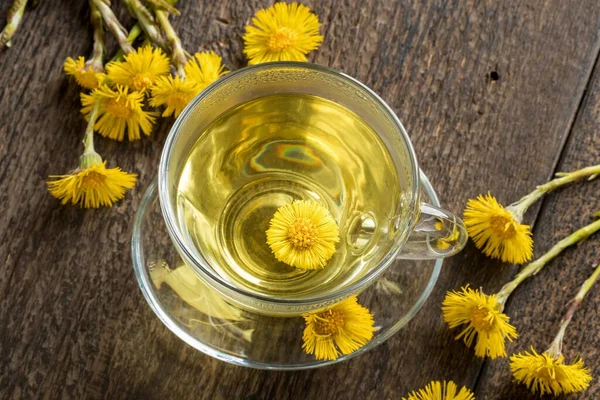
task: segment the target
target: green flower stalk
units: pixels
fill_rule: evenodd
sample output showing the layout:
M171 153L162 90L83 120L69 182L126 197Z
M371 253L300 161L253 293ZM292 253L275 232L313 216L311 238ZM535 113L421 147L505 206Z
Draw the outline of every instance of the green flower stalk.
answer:
M141 27L149 40L157 46L163 49L168 49L168 44L164 39L158 26L153 16L146 6L139 0L123 0L132 16L137 19Z
M188 59L184 50L180 39L168 19L169 12L175 11L177 16L179 12L169 4L163 1L155 1L150 2L155 13L157 21L164 32L171 47L171 61L177 72L177 76L183 79L186 77L184 67Z
M594 271L591 275L583 284L580 288L577 294L568 304L567 311L561 320L559 330L557 335L553 341L552 344L547 352L557 356L562 356L562 351L563 341L566 329L571 321L574 314L583 301L585 297L600 276L600 262L597 262L597 265Z
M514 290L526 279L536 274L550 261L567 248L584 240L594 233L600 230L600 218L594 222L578 230L560 241L539 258L529 264L520 271L512 281L504 285L501 290L497 293L498 301L501 309L503 309L507 299ZM600 217L600 213L596 213L594 217Z
M600 165L594 165L571 172L560 172L556 174L556 178L543 185L538 186L535 190L509 206L507 208L515 217L518 221L522 221L524 215L528 208L543 196L548 193L569 183L585 178L590 181L596 178L600 173Z
M90 0L101 15L107 28L115 38L125 54L129 54L135 50L128 40L128 33L127 31L118 20L108 4L102 0Z
M7 16L7 24L0 34L0 50L2 50L6 47L11 47L11 41L21 22L25 9L28 0L14 0L14 1L9 10Z
M84 152L80 159L80 169L85 169L98 164L102 163L102 157L95 151L94 144L94 128L99 112L100 100L96 100L90 113L83 140L84 148Z
M85 64L86 71L90 66L94 72L104 72L104 57L106 52L105 47L102 15L96 5L90 0L89 4L91 11L90 17L93 28L93 48L91 57Z
M136 23L131 29L127 37L127 42L132 46L135 41L143 32L141 27L139 23ZM122 61L124 58L124 54L125 54L122 48L119 48L119 49L115 55L110 61Z

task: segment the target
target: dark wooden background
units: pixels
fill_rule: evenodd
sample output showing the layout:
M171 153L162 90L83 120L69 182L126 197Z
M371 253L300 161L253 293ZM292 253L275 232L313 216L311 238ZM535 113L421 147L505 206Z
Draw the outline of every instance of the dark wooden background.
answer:
M441 319L440 304L446 290L469 283L493 293L516 272L516 268L486 259L470 243L465 251L447 262L432 296L411 324L374 351L332 367L300 372L267 372L232 366L210 358L184 344L155 317L138 290L130 259L131 222L144 191L156 173L159 155L171 121L163 120L153 136L130 145L97 138L97 149L113 162L140 175L137 187L115 208L88 210L62 206L47 193L44 181L49 174L66 172L76 165L85 123L79 113L78 89L62 75L62 62L68 56L88 55L91 49L87 2L79 0L43 1L27 12L12 48L0 54L0 398L68 398L347 399L396 399L434 379L450 379L475 390L478 399L531 399L529 392L511 383L507 360L482 361L452 336ZM473 0L466 1L314 0L305 2L320 16L325 41L311 61L344 71L371 86L393 107L409 131L423 170L429 175L445 206L460 213L467 198L490 190L507 205L560 171L600 163L600 70L598 66L600 17L599 0ZM508 303L507 311L520 333L518 341L508 346L509 354L533 346L544 350L554 335L565 305L591 271L600 241L598 236L556 258L542 273L522 285ZM180 0L181 16L173 21L188 50L212 49L223 56L231 70L245 65L240 36L253 13L273 1L220 1ZM525 221L534 224L535 254L540 255L561 237L589 222L593 212L599 210L600 181L578 184L548 196L528 213ZM580 353L595 376L590 389L576 399L600 399L600 286L591 293L573 319L564 344L568 359ZM0 1L0 19L4 21L10 1Z

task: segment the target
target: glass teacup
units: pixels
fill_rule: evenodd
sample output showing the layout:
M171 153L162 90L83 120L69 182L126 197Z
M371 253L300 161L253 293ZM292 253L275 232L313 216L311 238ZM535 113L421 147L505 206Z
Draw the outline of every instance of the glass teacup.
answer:
M448 257L461 250L468 238L462 221L450 212L420 202L420 174L415 154L405 129L390 108L371 90L352 78L327 68L311 64L282 62L263 64L238 70L217 81L191 102L175 123L166 142L161 159L159 173L159 194L162 212L172 240L179 254L202 280L230 301L249 311L273 315L290 316L318 310L338 302L365 289L398 258L427 259ZM307 111L301 106L306 99L318 99L355 115L375 133L377 143L383 150L382 156L390 160L394 184L387 188L380 184L373 193L362 193L360 204L353 204L350 213L344 191L352 179L351 174L340 173L337 177L338 196L327 205L340 227L340 240L352 250L362 245L352 259L360 268L341 268L339 273L292 271L282 263L274 264L264 250L261 255L271 270L279 268L302 289L296 292L292 289L280 294L276 291L267 294L244 284L223 272L227 257L216 257L204 248L202 240L211 241L214 228L205 219L217 220L230 209L228 199L216 200L211 197L209 216L199 214L202 221L195 221L181 216L182 195L179 184L192 147L202 146L207 158L219 150L215 140L204 140L207 130L232 110L268 97L277 96L275 101L291 103L289 109L298 104L298 113ZM303 156L281 156L275 166L253 165L270 149L280 149L275 154L285 153L285 149L311 155L315 165L327 164L336 154L325 154L317 143L304 143L292 134L294 123L288 132L281 133L267 129L255 130L233 145L244 146L257 140L256 155L249 149L248 164L235 158L234 175L237 169L244 179L218 179L226 168L230 175L232 167L220 159L206 167L214 176L214 180L199 182L209 192L218 185L228 185L229 193L238 193L276 173L285 176L297 176L300 182L294 182L293 187L302 187L302 175L310 170L299 166ZM260 238L270 219L261 213L262 219L255 226L245 225L236 227L234 220L232 231L250 231L254 242L264 240L267 250L266 237ZM369 199L386 199L389 211L385 218L374 216L369 207ZM248 106L251 113L242 118L240 124L251 123L261 115L269 115L269 109ZM291 192L276 199L314 196L317 201L326 197L309 188L303 192ZM277 204L271 202L272 196L254 200L265 209L275 209ZM305 286L314 281L315 273L325 277L312 287ZM367 251L380 243L385 243L384 251ZM371 179L378 179L376 167L370 174ZM341 124L334 112L331 124ZM354 154L360 154L360 143L355 144ZM345 259L343 254L337 256L336 262L343 263ZM372 148L371 143L362 143L365 148ZM234 148L230 153L239 154Z

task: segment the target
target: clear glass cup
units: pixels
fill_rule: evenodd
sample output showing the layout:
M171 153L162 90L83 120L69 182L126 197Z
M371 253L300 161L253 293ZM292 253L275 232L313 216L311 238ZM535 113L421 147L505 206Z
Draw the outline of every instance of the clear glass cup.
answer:
M163 216L175 247L183 259L206 284L231 301L246 310L270 315L291 316L321 309L361 292L376 280L397 258L414 259L435 259L451 256L463 248L467 239L466 230L461 220L453 214L440 208L421 202L419 168L410 140L400 121L382 99L367 87L347 75L315 64L291 62L278 62L262 64L238 70L224 77L206 89L190 103L174 124L163 149L158 176L159 195ZM393 244L386 255L354 280L325 294L294 298L280 298L260 295L228 282L215 271L202 253L189 239L177 215L177 184L190 149L209 125L225 112L245 102L276 93L281 94L303 94L321 97L339 104L360 116L377 133L393 160L402 193L372 194L397 196L396 217L387 224L386 234Z

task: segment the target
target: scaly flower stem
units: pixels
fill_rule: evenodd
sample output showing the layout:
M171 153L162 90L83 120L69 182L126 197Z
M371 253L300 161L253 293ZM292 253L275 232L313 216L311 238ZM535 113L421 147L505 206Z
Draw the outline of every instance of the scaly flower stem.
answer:
M7 16L7 24L0 34L0 50L11 45L10 41L14 35L18 28L21 22L25 9L28 0L14 0L14 1L9 10Z
M84 169L96 164L100 164L102 160L99 154L95 152L94 143L94 126L99 112L100 100L96 100L92 109L90 113L88 123L85 132L83 141L84 147L84 152L80 159L80 168Z
M168 45L165 41L152 15L146 6L142 4L140 0L123 0L132 16L137 19L146 35L155 45L164 49L168 49Z
M187 62L187 58L180 39L168 19L168 12L159 8L153 4L153 8L158 22L165 34L171 46L171 60L176 69L178 75L181 79L185 79L185 74L184 67Z
M586 177L591 180L597 177L600 173L600 165L595 165L575 171L567 173L556 173L557 178L556 178L543 185L537 187L534 191L507 207L507 208L515 217L519 222L522 221L523 216L529 207L547 193L569 183Z
M91 57L85 64L85 68L90 67L96 72L104 72L104 65L103 61L105 53L104 34L102 18L102 15L95 4L90 0L91 17L91 21L93 28L93 49Z
M141 34L143 32L141 27L139 23L136 23L131 29L127 37L127 41L128 41L131 46L135 41ZM123 60L124 53L122 49L120 48L115 55L110 61L112 62L115 61L119 61Z
M179 17L180 13L174 6L174 5L179 0L147 0L147 1L154 10L158 9L162 9Z
M531 276L536 274L550 261L568 247L573 245L582 241L600 229L600 219L578 230L560 241L547 252L539 258L532 262L520 271L512 281L504 285L501 290L497 293L499 305L503 309L507 299L510 295L523 281ZM600 213L596 213L595 216L600 217Z
M128 33L126 29L120 23L108 4L107 4L102 0L91 0L96 7L99 11L102 17L107 28L113 35L117 41L120 47L126 55L134 51L134 49L131 44L127 39Z
M576 296L569 302L567 311L561 320L558 333L547 352L557 357L562 354L562 350L563 340L566 329L572 318L574 313L582 302L584 298L594 284L600 276L600 264L599 262L593 273L583 284L580 288Z

